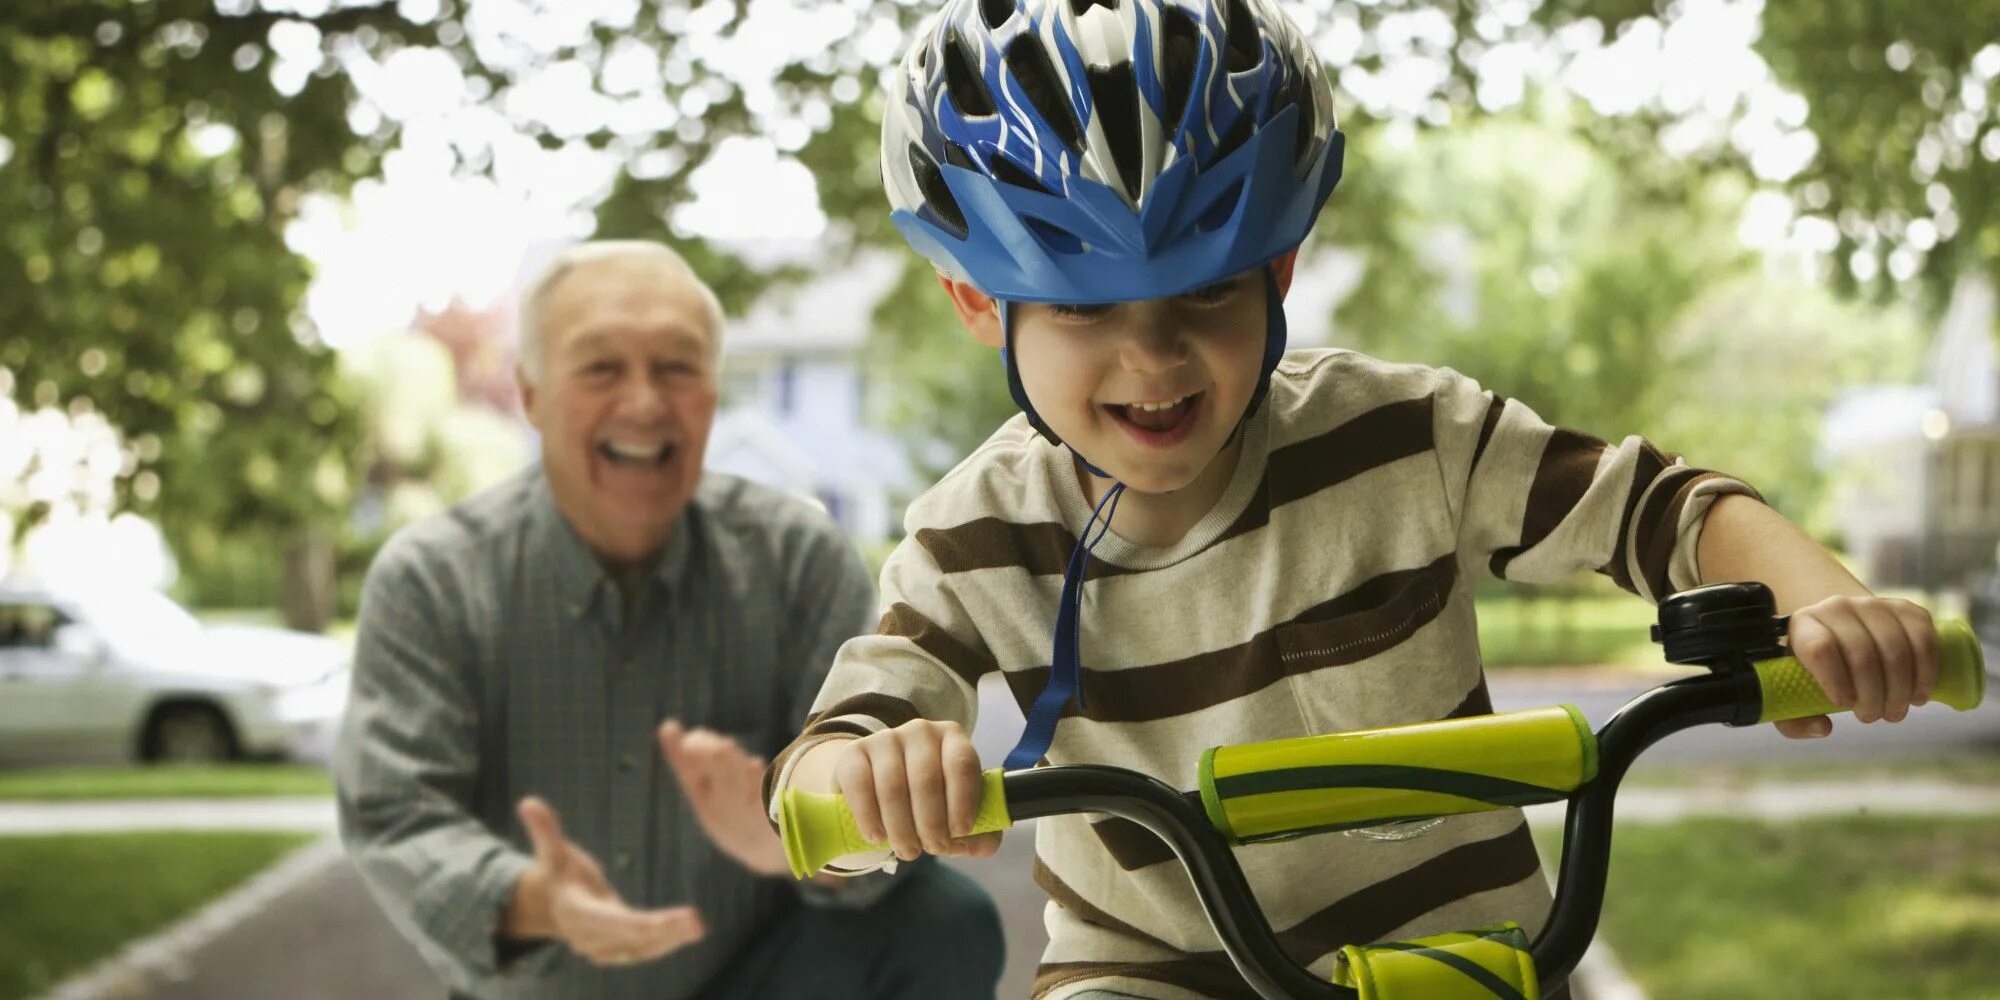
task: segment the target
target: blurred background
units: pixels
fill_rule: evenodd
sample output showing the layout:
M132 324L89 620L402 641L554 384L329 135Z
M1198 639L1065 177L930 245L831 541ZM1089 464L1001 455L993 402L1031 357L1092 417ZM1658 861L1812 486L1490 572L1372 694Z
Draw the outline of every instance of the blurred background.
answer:
M889 226L876 163L882 76L933 3L896 0L49 0L0 10L0 900L0 997L97 990L119 969L139 996L308 996L309 967L383 969L380 996L417 977L320 839L330 815L320 760L343 699L346 646L362 573L390 533L507 475L536 453L513 384L515 292L563 244L596 235L670 241L716 289L730 316L723 398L708 463L815 498L876 564L899 537L903 505L1012 413L993 357L960 332L929 271ZM1612 439L1630 433L1750 481L1879 589L1972 618L2000 645L2000 324L2000 1L1770 3L1737 0L1317 0L1288 4L1335 81L1348 170L1305 251L1288 309L1294 341L1456 367L1557 422ZM1613 870L1609 987L1673 997L2000 997L2000 714L1926 709L1905 728L1846 726L1808 751L1750 731L1677 736L1641 790L1667 803ZM1526 592L1492 581L1481 596L1482 635L1501 707L1576 701L1595 719L1663 676L1644 636L1650 609L1594 577ZM247 883L268 886L231 930L174 938L185 916ZM1038 948L1037 900L1006 897L1016 987ZM976 874L1018 895L1027 836ZM981 739L1004 749L1019 718L1001 697ZM256 956L287 934L303 958L259 973ZM1747 789L1797 791L1795 807L1762 813ZM1780 963L1806 950L1847 956L1808 971ZM1930 788L1893 811L1881 807L1886 787ZM1773 865L1765 884L1738 851Z

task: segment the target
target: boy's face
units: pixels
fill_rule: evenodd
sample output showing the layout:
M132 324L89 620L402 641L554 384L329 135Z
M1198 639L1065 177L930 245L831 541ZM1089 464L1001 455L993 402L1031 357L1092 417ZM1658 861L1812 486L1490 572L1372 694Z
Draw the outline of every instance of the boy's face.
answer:
M1023 385L1040 418L1080 455L1132 489L1145 493L1169 493L1190 485L1222 451L1249 402L1261 372L1266 330L1265 281L1257 270L1172 298L1102 305L1075 306L1023 303L1014 306L1014 354ZM946 281L964 321L980 341L999 347L1005 340L991 302L964 284ZM1280 282L1288 283L1291 259L1280 261Z

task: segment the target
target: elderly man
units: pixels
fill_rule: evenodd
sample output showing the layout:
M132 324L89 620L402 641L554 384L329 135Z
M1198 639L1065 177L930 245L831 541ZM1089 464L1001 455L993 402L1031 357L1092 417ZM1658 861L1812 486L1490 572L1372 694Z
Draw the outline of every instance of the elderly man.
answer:
M393 920L461 996L563 998L992 997L1002 958L997 912L970 880L933 864L841 884L791 883L758 794L763 760L795 735L841 641L868 628L874 593L850 545L809 505L701 466L716 407L721 312L712 294L669 249L648 243L584 244L565 253L531 286L521 305L523 401L541 439L541 461L510 481L396 534L371 567L362 598L351 705L335 757L342 836L366 883Z

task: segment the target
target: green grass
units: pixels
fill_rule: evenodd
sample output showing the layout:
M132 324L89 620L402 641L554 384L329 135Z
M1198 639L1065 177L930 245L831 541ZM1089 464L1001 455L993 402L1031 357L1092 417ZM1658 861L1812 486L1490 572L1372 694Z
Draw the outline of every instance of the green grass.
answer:
M1990 817L1968 819L1863 817L1770 824L1732 820L1695 820L1660 826L1620 825L1601 932L1635 980L1652 996L1677 1000L1769 1000L1773 998L1883 998L1887 1000L1995 1000L2000 997L2000 822ZM1553 848L1560 836L1540 838Z
M1597 665L1641 666L1662 664L1657 648L1649 639L1649 627L1655 620L1655 609L1638 598L1622 594L1567 597L1486 596L1477 600L1480 647L1487 666L1498 667Z
M0 838L0 930L0 1000L33 996L115 952L120 945L160 930L267 867L313 837L299 834L158 832L154 833Z
M42 768L0 771L0 801L56 801L157 798L220 798L330 795L334 789L326 771L305 765L241 765L200 765Z
M1947 757L1880 757L1858 760L1822 760L1816 759L1734 762L1713 762L1696 765L1635 765L1622 784L1661 787L1732 786L1770 782L1833 782L1837 781L1923 779L1979 786L2000 785L2000 753L1969 753Z

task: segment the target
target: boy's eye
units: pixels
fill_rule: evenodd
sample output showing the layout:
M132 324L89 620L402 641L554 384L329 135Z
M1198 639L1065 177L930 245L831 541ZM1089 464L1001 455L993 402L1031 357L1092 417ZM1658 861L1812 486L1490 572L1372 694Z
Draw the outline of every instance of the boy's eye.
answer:
M1107 314L1112 306L1106 304L1050 304L1049 309L1059 316L1075 319L1090 319L1099 318Z
M1230 278L1186 293L1185 297L1206 304L1215 304L1228 299L1237 289L1239 282L1237 278Z

